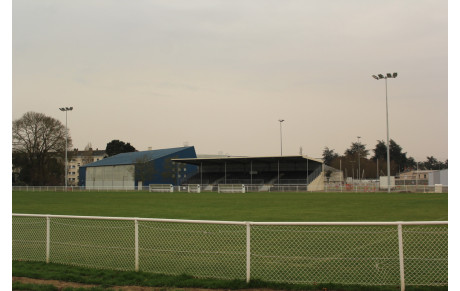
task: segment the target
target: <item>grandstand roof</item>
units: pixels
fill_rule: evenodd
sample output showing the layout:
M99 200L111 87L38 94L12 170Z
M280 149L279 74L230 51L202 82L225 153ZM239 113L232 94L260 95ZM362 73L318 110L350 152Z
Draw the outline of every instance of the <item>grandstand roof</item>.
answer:
M92 163L81 166L82 167L112 166L117 165L127 165L134 164L140 160L147 162L185 150L185 149L194 148L193 145L189 147L184 147L163 149L135 152L123 153L106 158Z
M255 157L223 157L201 158L193 158L171 159L174 161L186 163L190 164L199 165L202 163L213 164L220 164L223 162L246 163L252 161L262 162L266 162L270 163L279 161L288 162L298 162L307 160L323 164L322 160L317 159L305 156L299 156L277 156Z

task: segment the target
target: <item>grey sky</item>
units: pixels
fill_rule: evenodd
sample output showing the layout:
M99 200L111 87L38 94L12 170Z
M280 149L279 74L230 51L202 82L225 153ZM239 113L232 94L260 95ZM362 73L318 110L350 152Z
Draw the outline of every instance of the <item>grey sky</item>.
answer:
M75 108L68 116L68 123L75 147L84 148L87 142L100 149L114 138L129 142L137 149L178 147L187 142L195 147L199 154L227 153L233 155L280 155L280 131L278 119L283 118L283 155L296 155L303 147L303 154L320 158L325 145L341 154L361 135L361 141L371 151L379 140L386 140L385 102L385 82L373 80L372 74L398 72L398 78L388 80L390 135L409 155L420 161L432 155L443 161L448 158L448 1L433 0L339 1L216 1L132 1L110 0L50 1L14 0L12 17L13 27L13 82L12 119L20 118L27 111L42 112L65 122L65 114L57 108L71 105Z

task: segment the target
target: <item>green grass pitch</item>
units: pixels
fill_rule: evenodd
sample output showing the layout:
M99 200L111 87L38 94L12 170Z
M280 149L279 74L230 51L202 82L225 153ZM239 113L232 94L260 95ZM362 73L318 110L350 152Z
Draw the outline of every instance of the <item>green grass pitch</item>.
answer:
M447 206L448 194L370 193L248 193L244 194L116 192L12 192L13 213L124 217L165 218L177 219L268 222L279 221L434 221L444 221L448 219ZM319 282L373 284L382 281L397 286L399 278L396 226L372 227L355 226L311 227L271 227L253 226L251 230L251 260L253 278L268 280L307 283ZM201 224L184 224L141 221L139 225L139 268L147 272L173 274L190 274L200 277L234 278L245 279L246 229L244 225L221 226ZM78 220L54 217L51 221L51 233L50 258L52 262L82 266L126 270L134 270L134 221L118 221ZM415 226L408 228L405 237L407 254L416 259L407 261L408 280L414 282L447 282L447 266L444 261L432 265L437 260L447 257L447 226L426 228ZM15 218L12 223L19 231L13 231L13 240L20 244L20 248L13 247L13 258L24 260L44 261L45 220L41 218L33 219ZM425 242L440 239L440 244L428 244L434 248L427 248ZM427 256L429 260L418 260Z
M12 192L12 213L47 214L97 216L130 217L186 219L241 221L319 221L323 222L334 221L436 221L448 220L448 196L445 192L441 194L377 193L269 193L226 194L208 193L193 194L189 193L108 192Z

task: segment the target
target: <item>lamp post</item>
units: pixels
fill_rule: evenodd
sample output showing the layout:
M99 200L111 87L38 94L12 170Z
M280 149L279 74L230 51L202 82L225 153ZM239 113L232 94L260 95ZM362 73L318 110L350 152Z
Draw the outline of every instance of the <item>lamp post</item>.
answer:
M284 119L279 119L280 125L280 135L281 151L281 157L282 155L282 122L284 122Z
M68 141L67 123L67 112L73 110L73 107L63 107L58 109L62 110L60 111L65 111L66 115L66 138L65 155L65 191L67 191L68 175L68 170L67 151L68 145L67 147Z
M389 73L387 73L385 77L383 74L373 75L372 76L375 80L385 79L385 83L386 103L386 115L387 135L387 178L388 183L387 185L389 194L391 192L390 187L390 151L389 146L390 148L389 139L389 129L388 112L388 108L387 79L390 78L396 78L398 74L395 71L393 74Z
M361 176L360 167L360 146L359 139L362 137L358 136L357 135L358 141L358 179L360 182L360 174Z

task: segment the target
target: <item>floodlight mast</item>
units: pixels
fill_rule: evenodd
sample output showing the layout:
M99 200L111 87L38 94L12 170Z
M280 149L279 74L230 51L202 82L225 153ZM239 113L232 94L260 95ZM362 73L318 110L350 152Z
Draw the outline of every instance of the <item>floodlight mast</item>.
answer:
M360 176L361 175L360 168L360 144L359 140L361 137L362 136L357 136L358 142L358 177L357 175L359 182L360 180Z
M68 141L67 122L67 112L73 110L73 107L62 107L58 109L62 110L60 111L65 111L66 115L66 136L65 155L65 191L67 191L68 175L68 162L67 155Z
M284 122L284 119L280 119L278 120L280 123L280 135L281 151L281 157L282 155L282 122Z
M385 79L385 83L386 103L386 115L387 135L387 183L388 193L392 192L391 191L390 186L390 150L389 135L389 131L388 110L388 105L387 82L387 78L396 78L398 74L397 73L397 72L392 73L394 74L389 73L388 72L386 77L382 74L378 74L378 78L375 74L371 76L377 80L381 79Z

